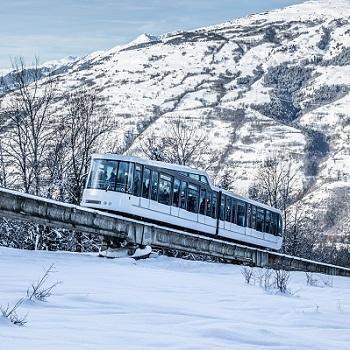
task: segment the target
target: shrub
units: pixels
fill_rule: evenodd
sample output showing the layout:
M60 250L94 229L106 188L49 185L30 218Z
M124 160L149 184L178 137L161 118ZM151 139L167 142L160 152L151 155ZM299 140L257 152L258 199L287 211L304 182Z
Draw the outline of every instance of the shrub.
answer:
M318 280L315 276L314 278L314 274L310 272L306 272L305 275L306 273L306 278L307 282L306 280L308 286L318 286Z
M0 311L3 317L7 318L10 322L18 326L23 326L27 323L26 318L26 316L20 316L17 314L17 310L19 307L23 302L23 298L19 300L18 300L16 304L14 306L10 306L10 304L7 304L7 306L0 306Z
M244 278L246 283L249 284L250 284L251 281L253 276L253 269L248 267L243 267L241 270L241 272Z
M274 278L274 282L276 287L281 293L286 294L288 291L288 285L290 277L290 273L288 271L279 269L281 270L275 270L274 273L275 274Z
M32 284L30 288L27 289L27 297L30 301L31 300L35 299L41 301L46 301L48 297L52 296L52 291L57 285L61 283L60 281L50 284L47 286L45 286L50 274L54 271L54 264L51 264L49 268L46 270L44 274L37 282Z
M271 269L261 269L263 270L258 270L254 275L254 279L257 283L258 281L259 286L265 290L268 291L274 288L274 284L272 280L271 282L271 278L273 273Z

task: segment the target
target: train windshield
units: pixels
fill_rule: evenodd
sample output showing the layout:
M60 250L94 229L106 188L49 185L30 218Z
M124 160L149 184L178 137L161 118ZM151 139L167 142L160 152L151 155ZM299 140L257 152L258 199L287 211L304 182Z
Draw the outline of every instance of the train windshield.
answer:
M98 189L105 189L103 190L109 189L114 190L115 186L115 182L117 174L118 165L118 161L108 160L96 159L98 160L93 160L89 178L87 188Z
M87 184L87 188L92 189L101 189L120 192L125 192L129 193L132 191L133 183L132 183L134 176L135 164L129 162L110 160L97 159L93 160L89 179Z

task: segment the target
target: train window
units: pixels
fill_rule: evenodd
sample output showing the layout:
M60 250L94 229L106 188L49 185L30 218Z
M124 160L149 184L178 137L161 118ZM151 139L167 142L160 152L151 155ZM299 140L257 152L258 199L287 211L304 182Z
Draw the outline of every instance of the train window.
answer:
M223 194L221 194L220 212L219 214L220 220L224 221L225 204L225 197L227 197Z
M247 227L251 227L251 206L252 208L251 204L247 204L247 210L246 225Z
M129 171L129 163L127 162L119 162L116 185L116 191L121 192L127 192L127 188ZM114 173L113 171L112 175Z
M244 202L238 202L237 205L237 224L240 226L245 227L246 225L246 206Z
M140 165L136 165L135 168L134 176L133 177L133 181L132 192L134 196L138 196L139 198L141 191L141 185L142 173L142 169Z
M200 214L205 215L206 211L206 189L201 188L200 193L200 197L199 212Z
M206 216L211 217L211 205L212 199L211 201L212 193L210 190L207 190L206 193Z
M256 213L256 230L263 233L264 225L265 209L257 208Z
M179 179L175 178L174 181L173 197L173 201L172 205L176 207L179 207L180 191L180 183L181 183Z
M187 197L187 182L185 181L181 181L180 201L180 208L185 209L186 209Z
M269 233L270 233L271 227L271 212L267 210L266 212L265 221L265 227L264 232Z
M225 212L225 221L230 222L231 222L231 215L232 205L232 201L231 197L227 196L226 195Z
M254 229L256 228L256 208L257 210L256 206L252 205L251 214L251 228Z
M276 235L278 234L278 223L279 215L277 213L273 213L272 211L271 215L272 213L271 228L271 234Z
M216 217L217 219L217 192L213 192L212 198L212 202L211 209L212 207L211 213L211 217L215 219Z
M158 194L158 190L159 174L157 171L153 170L152 169L152 173L151 190L151 200L157 201Z
M208 184L208 181L206 177L202 175L200 177L200 181L203 183Z
M188 191L187 206L187 210L190 212L196 213L198 212L199 196L199 187L195 185L191 184L188 184Z
M158 199L159 203L167 205L171 205L170 204L172 189L172 177L164 174L160 174L159 186L159 190Z
M197 174L189 173L189 177L192 179L199 181L200 180L200 176Z
M129 170L128 178L127 191L129 193L133 193L133 181L134 175L135 165L134 163L130 163Z
M93 160L90 174L89 179L87 184L87 188L97 189L101 189L106 190L109 184L109 180L114 169L116 169L113 175L111 185L113 186L109 189L114 191L115 187L115 182L118 165L118 161L97 159Z
M283 224L281 215L279 215L279 226L278 235L281 236L282 236L283 230Z
M142 191L142 197L145 198L149 198L150 186L150 184L151 170L147 168L144 168L143 174Z
M232 209L231 222L236 224L237 222L237 207L236 209L237 205L237 201L233 198L232 199Z

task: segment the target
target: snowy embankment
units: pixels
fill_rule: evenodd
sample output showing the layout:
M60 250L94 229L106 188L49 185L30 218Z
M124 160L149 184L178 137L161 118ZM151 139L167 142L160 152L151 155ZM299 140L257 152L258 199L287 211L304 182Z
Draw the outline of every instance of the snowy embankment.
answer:
M305 273L292 273L289 287L294 293L288 296L266 291L258 286L245 284L240 267L236 266L186 261L172 258L160 257L136 262L130 259L110 260L100 259L93 255L26 251L0 248L0 304L14 303L20 298L25 297L27 288L42 275L45 269L54 263L56 272L50 277L51 282L62 281L47 302L33 302L25 301L18 311L20 315L28 314L26 326L17 327L0 316L0 349L132 349L261 349L350 349L350 279L334 277L333 287L311 287L306 285Z

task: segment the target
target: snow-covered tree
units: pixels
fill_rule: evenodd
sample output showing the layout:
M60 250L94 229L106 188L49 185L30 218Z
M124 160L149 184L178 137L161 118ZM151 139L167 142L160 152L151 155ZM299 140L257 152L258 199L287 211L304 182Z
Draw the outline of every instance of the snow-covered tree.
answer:
M43 179L45 151L52 136L50 127L51 117L51 108L54 97L54 90L55 80L49 75L43 79L37 58L31 67L26 67L23 58L18 58L13 61L13 70L7 78L5 89L7 93L5 101L3 103L3 114L7 124L7 131L5 141L3 147L7 155L15 165L21 179L21 185L26 193L30 193L39 194Z

